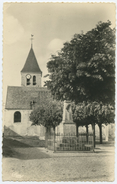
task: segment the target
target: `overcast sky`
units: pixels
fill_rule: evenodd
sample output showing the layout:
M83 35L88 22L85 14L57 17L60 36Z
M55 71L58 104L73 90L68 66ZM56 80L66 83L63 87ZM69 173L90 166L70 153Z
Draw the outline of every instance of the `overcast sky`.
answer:
M111 3L51 3L5 3L4 6L4 25L3 23L4 29L4 35L3 66L3 99L3 104L6 99L6 92L7 86L21 86L21 77L20 72L24 65L30 49L31 45L30 38L32 33L34 35L33 48L39 65L43 73L43 76L47 74L47 70L46 65L51 55L55 53L62 48L64 42L68 41L72 38L75 33L81 33L82 30L85 33L95 27L99 21L105 21L110 20L112 23L112 27L115 27L115 5Z

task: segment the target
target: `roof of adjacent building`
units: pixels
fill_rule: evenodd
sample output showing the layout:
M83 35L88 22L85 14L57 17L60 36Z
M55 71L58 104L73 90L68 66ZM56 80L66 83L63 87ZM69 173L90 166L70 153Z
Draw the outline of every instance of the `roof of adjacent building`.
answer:
M42 75L42 72L38 64L37 60L35 56L35 54L32 47L31 48L27 58L24 66L22 70L20 71L22 72L26 72L41 73Z
M50 97L50 94L48 90L46 89L48 88L40 87L42 88L37 87L33 88L32 87L28 87L8 86L7 93L6 104L5 108L8 109L21 109L30 110L31 108L31 102L36 102L37 106L40 102L40 98L41 100L44 99Z

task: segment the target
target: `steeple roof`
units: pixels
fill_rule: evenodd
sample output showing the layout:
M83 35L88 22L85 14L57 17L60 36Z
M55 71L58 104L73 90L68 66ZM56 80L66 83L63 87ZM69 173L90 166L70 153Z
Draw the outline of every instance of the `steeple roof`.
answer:
M41 73L42 75L42 72L37 62L37 60L34 53L32 46L31 48L27 58L24 66L22 70L20 71L22 72L26 72L30 73L28 72L33 73L31 72L37 73Z

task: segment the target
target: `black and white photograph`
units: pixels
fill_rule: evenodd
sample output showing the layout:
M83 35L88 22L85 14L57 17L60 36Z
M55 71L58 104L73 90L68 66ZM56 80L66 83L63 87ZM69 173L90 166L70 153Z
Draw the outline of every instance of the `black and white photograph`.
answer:
M115 178L115 65L116 35L116 4L111 2L91 3L64 3L24 2L5 2L3 5L3 42L2 103L2 181L33 182L39 182L44 181L57 182L114 182Z

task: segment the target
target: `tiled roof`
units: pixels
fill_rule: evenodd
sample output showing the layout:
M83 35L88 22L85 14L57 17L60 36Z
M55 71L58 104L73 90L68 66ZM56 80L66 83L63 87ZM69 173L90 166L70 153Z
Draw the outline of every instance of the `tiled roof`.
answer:
M39 104L40 103L40 99L45 98L51 97L50 96L50 95L49 91L45 88L41 87L42 88L36 87L35 88L29 87L20 87L8 86L7 93L6 104L5 108L8 109L25 109L30 110L31 108L30 103L33 101L37 103L35 104Z
M23 72L28 72L41 73L42 75L42 72L39 66L36 58L34 52L32 48L31 48L27 58L24 66L22 70L20 71Z

